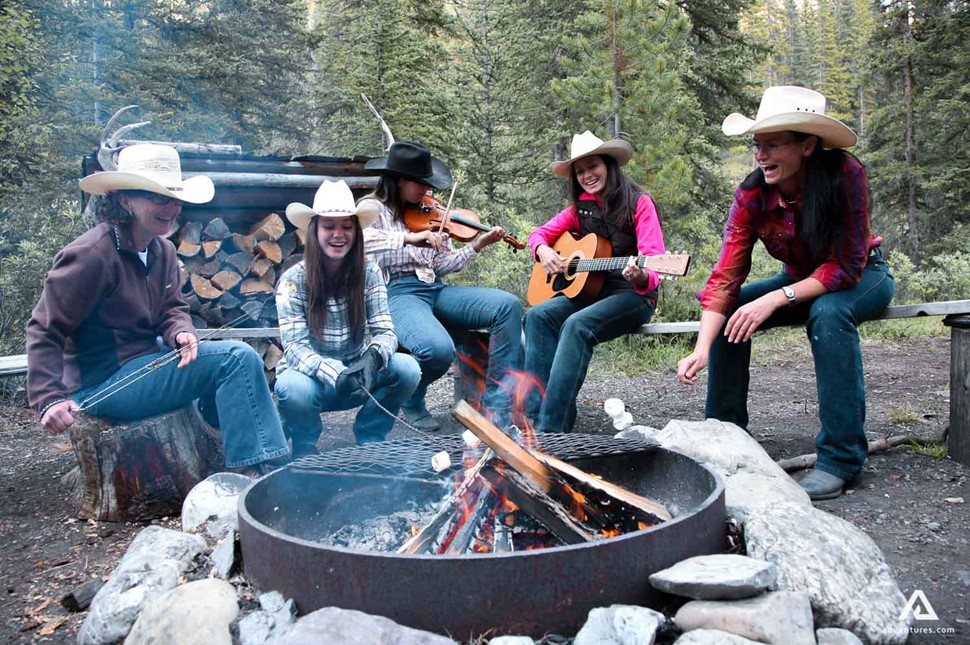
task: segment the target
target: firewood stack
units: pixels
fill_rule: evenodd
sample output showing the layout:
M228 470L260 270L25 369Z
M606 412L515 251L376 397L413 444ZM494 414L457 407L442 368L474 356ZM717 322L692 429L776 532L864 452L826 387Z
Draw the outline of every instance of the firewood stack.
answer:
M219 216L206 222L186 221L171 236L181 262L182 291L198 328L215 328L227 325L234 327L276 327L275 287L278 276L301 259L305 241L302 232L292 227L277 213L270 213L245 230L234 230ZM282 354L277 339L260 339L251 343L264 358L267 371L271 373Z

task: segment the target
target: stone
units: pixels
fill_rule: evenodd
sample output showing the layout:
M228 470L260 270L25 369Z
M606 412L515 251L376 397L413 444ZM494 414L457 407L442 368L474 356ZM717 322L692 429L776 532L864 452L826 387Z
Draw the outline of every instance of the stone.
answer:
M838 628L824 628L816 630L816 637L818 645L863 645L863 642L854 634L850 631Z
M232 531L238 530L238 496L255 480L244 475L233 473L222 472L213 474L192 488L183 503L181 519L182 530L186 532L195 532L201 529L212 538L221 539Z
M163 593L177 586L179 577L188 567L194 557L206 548L206 543L201 537L155 526L148 526L137 535L107 582L93 599L87 616L79 631L77 640L79 645L97 645L116 642L127 635L143 608Z
M747 598L761 593L773 587L776 577L775 565L764 561L739 555L727 554L697 556L690 558L649 576L650 583L655 588L668 593L700 600L729 600Z
M239 552L237 533L233 531L221 540L212 551L209 558L212 562L212 570L215 575L224 580L228 580L236 569L238 560L237 556Z
M754 641L731 633L720 630L706 629L696 629L688 632L684 634L675 641L674 645L759 645L758 641Z
M749 556L772 562L777 567L777 588L805 593L810 597L817 627L836 627L850 630L868 643L903 644L908 637L911 612L901 619L906 602L881 551L868 535L847 521L813 507L799 504L784 503L758 506L745 524L745 543Z
M699 629L717 629L764 643L783 645L816 645L810 600L806 594L784 591L779 591L744 600L722 601L695 600L687 603L679 609L674 618L676 625L684 631Z
M589 611L587 620L574 639L573 645L653 645L658 628L667 620L663 614L648 608L630 605L613 605L606 608L595 608Z
M493 638L488 641L488 645L535 645L535 641L531 638L526 636L498 636L500 637Z
M655 437L662 447L679 451L705 464L720 474L725 481L725 501L728 514L743 522L752 507L766 503L791 502L810 506L811 502L804 490L779 466L768 455L756 440L738 426L708 418L705 422L670 421Z
M187 583L167 592L142 611L125 641L125 645L148 645L160 643L204 643L208 645L233 645L229 627L238 614L238 608L235 589L226 582L214 579L205 579Z
M639 439L651 445L659 445L656 436L659 430L648 426L638 425L633 425L613 435L616 439Z
M310 642L316 645L384 645L391 642L397 645L458 645L457 641L437 634L402 626L385 617L375 616L354 610L347 610L335 607L325 607L299 618L293 628L276 641L276 645L303 645Z
M274 642L289 630L296 623L296 608L292 599L287 600L279 592L273 591L266 593L260 594L258 598L261 609L242 618L237 625L240 645L262 645Z

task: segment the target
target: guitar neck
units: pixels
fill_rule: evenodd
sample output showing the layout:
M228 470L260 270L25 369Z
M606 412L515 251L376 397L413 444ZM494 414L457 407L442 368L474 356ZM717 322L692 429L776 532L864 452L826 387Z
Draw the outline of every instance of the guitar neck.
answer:
M576 272L587 272L608 271L621 270L626 267L629 261L629 256L623 257L597 258L586 258L578 260L575 269ZM646 267L649 257L647 256L638 256L636 260L637 266L642 269Z

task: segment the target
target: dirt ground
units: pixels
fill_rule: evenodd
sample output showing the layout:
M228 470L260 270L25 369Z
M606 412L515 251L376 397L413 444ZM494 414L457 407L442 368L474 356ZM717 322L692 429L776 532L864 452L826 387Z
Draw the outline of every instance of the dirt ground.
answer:
M0 642L73 642L85 614L70 614L60 606L61 597L92 577L108 575L140 526L76 521L60 480L75 460L60 438L48 437L25 408L1 407L0 412L0 530ZM920 589L939 619L918 621L914 625L925 632L911 634L910 643L970 643L970 504L969 468L953 461L919 454L907 446L871 456L862 475L841 498L818 505L864 529L882 549L906 598ZM869 341L864 344L868 398L868 429L871 439L904 433L926 439L941 436L949 420L949 340L945 336L897 341ZM782 459L812 452L817 420L814 378L807 343L764 355L752 373L751 431L774 459ZM681 387L670 370L633 377L590 377L580 395L581 406L577 432L614 432L602 410L603 399L616 396L624 400L637 423L661 428L671 419L701 420L705 386ZM458 432L459 426L448 415L452 392L450 378L444 378L431 389L430 408L445 424L444 432ZM352 414L326 415L331 446L350 444ZM175 518L160 521L177 529Z

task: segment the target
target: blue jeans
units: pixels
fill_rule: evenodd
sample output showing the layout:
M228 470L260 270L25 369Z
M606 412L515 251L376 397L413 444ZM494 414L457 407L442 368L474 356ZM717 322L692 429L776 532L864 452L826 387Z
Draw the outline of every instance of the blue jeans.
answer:
M199 344L197 359L179 370L175 361L156 369L90 408L88 412L93 415L121 421L132 421L157 415L186 406L197 398L214 402L219 419L227 467L244 467L286 455L289 451L263 371L263 361L249 345L236 341L207 341ZM108 386L166 354L160 352L131 360L104 382L75 393L72 398L80 404Z
M362 393L352 398L342 398L333 386L291 368L283 371L277 378L275 387L282 424L287 434L292 437L294 457L314 453L316 444L322 430L320 412L344 410L362 406L355 419L354 434L358 445L384 440L394 424L394 419L378 407L370 397ZM381 405L394 415L398 413L402 403L411 396L421 376L417 362L412 357L399 353L394 353L387 366L378 373L377 382L372 392Z
M498 289L447 285L438 280L428 285L411 276L392 279L388 285L388 303L399 342L414 356L421 368L421 380L408 406L422 406L429 385L446 373L456 357L456 348L447 329L468 330L487 328L489 332L489 356L483 405L496 416L508 416L511 410L510 379L514 377L508 372L521 370L521 303L516 296Z
M525 316L526 340L525 369L546 391L543 399L535 392L528 398L526 414L536 419L536 430L543 432L570 432L577 416L576 399L587 373L593 350L596 345L635 331L652 317L655 306L648 298L639 295L631 290L614 293L592 303L556 296L530 309Z
M808 303L777 310L759 329L804 323L811 346L815 367L821 428L816 438L817 469L847 480L861 472L868 453L867 439L864 431L865 411L865 393L862 355L857 326L863 322L878 317L888 305L895 291L895 281L877 249L869 259L860 282L850 289L826 293ZM729 344L723 334L718 334L709 354L706 416L748 427L747 404L751 342ZM752 301L763 295L795 282L787 273L782 272L770 278L741 287L739 306Z

